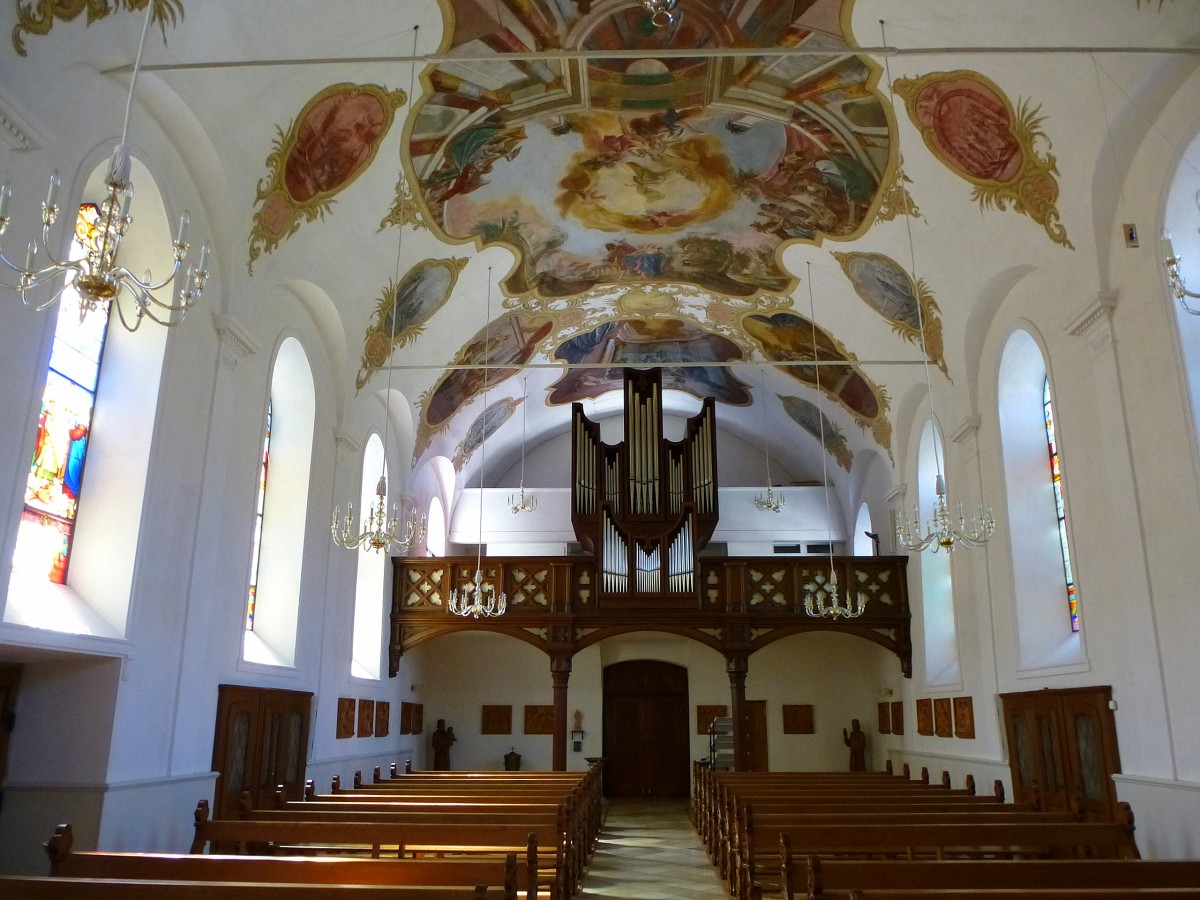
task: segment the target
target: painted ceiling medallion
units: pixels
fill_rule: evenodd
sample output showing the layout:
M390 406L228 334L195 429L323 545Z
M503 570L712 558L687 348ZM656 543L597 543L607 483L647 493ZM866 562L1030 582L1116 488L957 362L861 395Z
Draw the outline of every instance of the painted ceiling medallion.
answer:
M429 447L434 436L446 430L456 413L486 388L492 388L516 374L538 351L540 344L551 334L552 322L547 316L510 313L486 324L462 347L451 362L452 367L420 398L421 418L414 449L414 460L418 459Z
M452 454L452 463L456 471L460 471L478 449L510 419L523 402L522 398L507 398L492 403L478 415L469 427L463 439Z
M469 261L465 258L425 260L418 263L398 282L390 281L379 297L365 336L361 366L356 379L356 389L361 390L375 372L386 364L394 349L412 344L423 331L425 324L448 300L462 270Z
M270 174L258 184L256 200L259 204L250 233L248 270L253 274L253 264L263 252L269 253L298 230L302 220L312 222L325 216L337 195L360 176L372 162L397 110L408 98L403 90L390 91L377 85L342 83L327 87L309 100L287 131L277 127L273 148L266 161Z
M153 4L152 21L159 26L165 43L165 30L168 24L173 28L184 15L183 0L18 0L16 7L17 21L12 38L15 51L22 56L28 55L24 40L25 35L46 36L51 30L56 20L67 22L74 20L86 10L88 25L120 10L131 11L145 10L149 2Z
M835 402L847 410L861 427L869 431L880 446L891 452L891 424L887 417L890 401L884 388L870 380L854 363L856 358L832 335L803 316L793 312L777 312L773 314L751 314L743 317L742 326L747 334L759 342L763 355L783 373L805 385L817 388L816 375L818 367L812 364L815 358L821 362L819 387Z
M861 299L892 324L894 331L909 342L924 347L929 360L948 376L943 350L942 324L938 314L938 305L923 279L915 282L895 261L883 255L874 253L838 253L833 254ZM922 322L924 326L924 338L921 331Z
M638 30L639 6L596 5L587 12L547 0L505 0L487 9L467 0L451 0L445 62L426 71L404 155L409 180L432 228L447 240L506 245L519 259L503 285L505 295L546 298L575 296L602 285L683 283L735 298L792 291L798 280L782 266L780 249L790 242L857 237L871 225L881 190L893 167L893 114L876 89L881 69L854 51L847 5L838 0L809 0L785 5L747 0L733 17L715 0L691 0L676 25L648 33ZM768 67L762 52L686 58L658 51L700 47L727 49L750 47L813 50ZM533 54L553 47L594 52L595 56L512 62L507 53ZM469 67L454 62L458 55L471 57Z
M554 352L554 358L567 364L567 373L552 386L547 402L552 405L563 405L586 399L594 399L609 391L624 389L624 367L662 367L662 388L685 392L700 398L711 397L724 404L746 406L752 402L747 385L734 375L734 369L720 364L744 359L744 352L736 343L689 320L657 316L649 319L633 318L608 321L559 345ZM672 361L689 363L686 367L671 366Z
M820 443L824 435L824 448L842 468L849 472L852 466L854 455L842 430L818 409L817 405L806 399L794 396L776 395L788 416Z
M908 114L920 130L926 145L940 162L975 186L972 196L983 208L1007 209L1026 214L1043 227L1054 242L1074 250L1059 219L1057 169L1048 136L1041 129L1043 117L1024 99L1017 110L999 87L977 71L959 70L929 74L915 79L897 79L892 88L906 103Z

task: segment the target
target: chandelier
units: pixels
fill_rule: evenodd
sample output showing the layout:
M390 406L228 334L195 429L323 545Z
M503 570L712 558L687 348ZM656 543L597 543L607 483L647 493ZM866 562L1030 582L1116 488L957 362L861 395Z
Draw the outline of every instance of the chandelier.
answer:
M481 453L479 507L479 530L477 548L477 564L470 587L452 589L448 602L448 610L455 615L478 618L504 615L507 607L507 593L497 593L493 584L484 584L481 563L483 543L484 494L483 489L486 464L486 434L481 439ZM485 347L490 347L490 303L492 270L489 266L487 277L487 308L485 324ZM483 409L487 411L487 391L489 379L487 360L485 356L484 369Z
M522 407L522 434L521 469L519 495L510 495L508 499L509 508L514 515L525 511L532 511L536 509L537 503L537 496L532 496L527 500L525 495L524 476L525 467L527 391L527 377L523 382Z
M996 522L991 509L980 502L977 513L968 522L960 504L957 518L952 518L948 510L944 478L939 471L935 479L935 492L936 496L931 515L924 532L921 531L918 508L914 505L911 519L906 520L902 514L897 516L896 527L896 541L898 546L908 551L920 551L932 546L932 553L943 549L950 552L958 545L976 549L986 543L994 533Z
M335 507L331 524L331 531L334 543L341 548L381 552L393 549L404 552L421 542L425 535L425 517L422 513L418 521L415 507L410 507L406 513L405 522L402 527L397 517L396 503L392 505L392 515L387 517L387 497L386 474L381 474L376 487L376 495L362 524L362 530L357 533L352 532L355 525L352 500L347 503L347 513L339 523L340 507Z
M758 510L780 513L786 504L786 497L781 493L776 499L773 490L770 468L769 439L769 431L767 427L765 381L763 373L760 367L760 391L762 399L764 451L767 487L765 495L759 495L754 502Z
M131 166L127 138L134 89L141 64L146 33L155 4L149 3L131 79L121 139L114 149L105 179L106 197L100 204L81 204L76 234L85 251L79 259L58 260L51 248L50 229L58 220L60 180L57 171L51 174L47 196L42 205L40 244L30 241L21 266L3 252L2 239L11 219L7 210L13 193L8 182L0 187L0 265L17 276L15 285L0 281L0 286L19 293L26 307L41 312L57 302L68 288L73 288L79 295L81 320L90 312L104 307L115 308L122 326L135 332L145 318L167 327L177 325L202 296L208 276L209 244L202 245L197 263L188 266L173 301L160 299L156 294L174 283L188 251L189 212L182 213L172 245L174 263L166 277L156 283L148 272L143 280L119 263L120 246L133 220L130 211L134 191L130 176ZM56 280L58 285L45 300L29 294L36 288ZM133 302L133 312L129 318L120 300L126 296ZM48 264L40 265L39 254L44 254Z
M1188 305L1187 298L1200 299L1200 293L1188 290L1184 283L1180 268L1182 257L1176 256L1170 235L1166 233L1160 242L1160 250L1164 264L1167 268L1169 283L1172 293L1183 309L1191 315L1200 315L1200 309L1195 309ZM1197 191L1197 203L1200 207L1200 191Z
M823 391L820 375L820 358L818 352L811 270L811 263L806 263L810 310L810 323L812 338L812 355L814 370L814 383L817 394L817 416L819 428L819 450L822 462L822 483L825 495L829 576L823 585L815 579L805 586L805 609L808 616L834 619L855 618L862 615L867 605L867 596L863 591L856 592L855 600L850 599L848 590L844 604L839 598L837 571L834 561L831 510L829 491L828 465L825 435L825 418L823 408Z
M652 24L659 28L674 24L676 17L675 8L679 0L640 0L642 6L650 15Z

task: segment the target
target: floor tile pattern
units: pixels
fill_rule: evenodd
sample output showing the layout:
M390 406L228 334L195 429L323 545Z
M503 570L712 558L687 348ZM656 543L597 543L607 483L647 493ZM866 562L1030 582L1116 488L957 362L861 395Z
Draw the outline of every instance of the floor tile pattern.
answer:
M728 894L710 862L688 817L688 801L669 799L616 799L611 802L600 838L583 883L581 898L588 900L727 900Z

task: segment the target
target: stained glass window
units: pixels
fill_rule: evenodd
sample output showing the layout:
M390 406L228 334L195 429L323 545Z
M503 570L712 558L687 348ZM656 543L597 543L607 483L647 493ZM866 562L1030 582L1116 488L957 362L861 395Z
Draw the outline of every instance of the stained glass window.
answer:
M1079 632L1079 614L1077 590L1072 571L1068 541L1067 523L1063 498L1061 466L1056 442L1049 381L1047 376L1044 381L1043 396L1043 406L1046 435L1058 525L1058 532L1062 555L1067 598L1072 632Z
M82 316L78 292L68 287L61 296L48 371L37 423L12 569L15 576L66 584L103 348L108 322L108 309L97 308ZM70 258L78 259L86 252L81 240L87 236L96 211L90 203L80 208Z
M248 595L245 629L253 632L256 607L256 599L263 527L263 515L269 465L269 453L272 429L272 404L268 402L266 426L263 441L257 497L252 552L252 565Z

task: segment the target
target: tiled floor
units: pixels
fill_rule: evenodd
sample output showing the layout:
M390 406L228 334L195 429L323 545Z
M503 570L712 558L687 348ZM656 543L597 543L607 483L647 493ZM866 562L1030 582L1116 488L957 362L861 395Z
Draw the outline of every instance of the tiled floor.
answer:
M582 897L592 900L727 900L728 894L710 862L688 817L688 801L664 799L611 801L598 844L583 883Z

